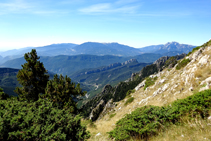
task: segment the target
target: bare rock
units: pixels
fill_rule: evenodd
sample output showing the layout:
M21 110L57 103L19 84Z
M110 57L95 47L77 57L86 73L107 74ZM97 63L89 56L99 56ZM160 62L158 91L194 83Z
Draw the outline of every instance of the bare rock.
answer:
M92 110L90 114L89 119L93 121L97 120L98 117L103 108L104 108L105 104L104 100L101 100L99 104Z
M145 84L146 80L143 81L137 86L135 88L136 91L145 86Z
M201 66L206 65L208 64L208 60L210 56L211 55L206 55L202 57L199 61L199 63Z
M104 107L104 108L100 115L98 119L100 119L104 116L109 112L113 110L114 110L114 109L116 106L115 102L113 102L113 99L110 99Z

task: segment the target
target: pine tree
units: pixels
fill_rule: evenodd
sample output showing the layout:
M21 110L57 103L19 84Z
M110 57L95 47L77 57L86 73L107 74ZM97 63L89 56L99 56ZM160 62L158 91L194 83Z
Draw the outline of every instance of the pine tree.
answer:
M41 58L37 56L37 53L35 49L31 49L33 50L29 53L26 53L24 56L26 63L23 65L21 71L20 69L17 75L17 79L22 86L23 87L16 87L15 92L18 94L19 98L30 101L30 100L35 101L37 101L40 93L44 94L47 83L49 79L49 74L48 76L47 71L44 67L43 63L42 63L38 60Z
M58 106L60 108L66 108L70 109L72 113L77 113L77 101L78 101L80 96L85 96L83 95L87 92L82 92L82 89L80 88L80 84L75 85L75 83L71 82L71 80L70 78L66 76L65 79L61 74L59 78L57 74L55 74L53 79L48 81L47 86L45 91L45 95L43 95L43 98L46 98L54 103L54 105Z
M0 87L0 100L5 100L10 97L8 94L4 93L3 89Z

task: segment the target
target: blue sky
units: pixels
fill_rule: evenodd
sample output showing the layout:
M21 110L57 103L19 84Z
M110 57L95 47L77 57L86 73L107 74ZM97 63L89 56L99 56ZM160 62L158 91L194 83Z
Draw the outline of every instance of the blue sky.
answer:
M88 0L90 1L84 0L0 0L0 50L6 50L16 48L36 46L42 46L57 43L73 43L80 44L88 41L97 42L116 42L138 48L150 45L165 44L163 43L174 41L181 43L196 45L200 45L207 41L211 38L211 0Z

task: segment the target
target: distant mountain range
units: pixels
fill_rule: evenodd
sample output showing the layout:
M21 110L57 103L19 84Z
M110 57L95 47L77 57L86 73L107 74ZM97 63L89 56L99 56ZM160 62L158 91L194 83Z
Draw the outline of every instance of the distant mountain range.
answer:
M51 56L66 55L70 56L74 55L78 55L85 54L102 56L104 55L125 56L134 56L139 55L145 53L153 53L160 54L163 56L164 54L175 55L183 53L187 53L192 50L195 46L188 45L184 44L180 44L176 42L170 42L164 45L155 45L142 48L135 48L117 43L103 43L91 42L87 42L79 45L70 43L58 44L54 44L46 46L40 47L29 47L20 49L10 50L4 52L0 52L0 64L2 64L7 61L10 60L22 57L24 56L24 54L31 51L31 49L36 49L39 56Z
M180 44L177 42L167 42L169 43L158 45L154 45L141 48L139 48L140 51L144 53L154 53L163 54L163 55L167 54L171 55L171 56L180 54L185 53L187 54L189 52L194 48L197 46L195 46L184 44Z

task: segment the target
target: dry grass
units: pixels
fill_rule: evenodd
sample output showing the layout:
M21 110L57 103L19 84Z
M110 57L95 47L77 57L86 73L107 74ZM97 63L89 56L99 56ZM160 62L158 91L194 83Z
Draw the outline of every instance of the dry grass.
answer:
M202 140L207 141L211 140L211 122L210 120L194 119L193 121L189 120L185 121L183 125L178 125L180 126L173 125L164 132L160 132L160 133L158 136L154 137L151 138L150 141L204 141Z

